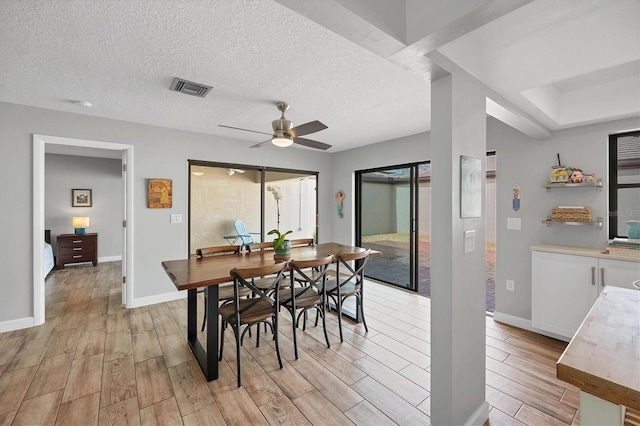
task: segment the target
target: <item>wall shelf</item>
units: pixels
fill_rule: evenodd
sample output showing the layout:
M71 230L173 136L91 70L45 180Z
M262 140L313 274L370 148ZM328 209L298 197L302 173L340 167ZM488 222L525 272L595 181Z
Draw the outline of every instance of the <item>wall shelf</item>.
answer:
M603 225L603 218L599 217L593 222L568 222L552 221L550 217L546 220L543 220L542 223L547 224L545 225L550 226L554 224L559 225L571 225L590 226L594 226L600 228L598 229L602 229Z
M601 191L603 184L602 179L598 179L594 182L588 182L576 183L557 183L547 182L544 186L548 193L551 189L560 188L568 188L587 187L596 188Z

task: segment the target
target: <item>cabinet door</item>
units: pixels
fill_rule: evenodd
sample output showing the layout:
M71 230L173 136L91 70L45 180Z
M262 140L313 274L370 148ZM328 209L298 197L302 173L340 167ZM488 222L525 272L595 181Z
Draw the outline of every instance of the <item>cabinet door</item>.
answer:
M575 333L597 298L598 294L598 278L597 273L598 259L587 257L533 251L532 256L532 326L571 339Z
M635 289L632 285L633 281L640 280L640 262L634 261L626 261L600 258L599 261L599 274L601 290L603 289L605 285L609 285L626 288Z

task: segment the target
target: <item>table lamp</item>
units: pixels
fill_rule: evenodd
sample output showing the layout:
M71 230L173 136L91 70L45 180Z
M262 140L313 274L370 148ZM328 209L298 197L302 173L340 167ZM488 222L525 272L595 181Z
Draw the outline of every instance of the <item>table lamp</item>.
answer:
M90 222L90 218L88 217L73 217L72 224L72 225L75 229L75 234L78 235L85 235L86 233L86 228L89 226Z

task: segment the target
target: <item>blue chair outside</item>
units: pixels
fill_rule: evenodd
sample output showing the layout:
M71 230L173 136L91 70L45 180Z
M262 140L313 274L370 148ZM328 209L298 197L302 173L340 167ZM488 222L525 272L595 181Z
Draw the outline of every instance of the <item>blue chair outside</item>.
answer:
M236 220L234 224L235 229L238 235L242 242L241 243L242 246L250 244L253 244L257 242L254 235L260 235L260 233L251 233L247 231L246 226L244 222L240 220Z

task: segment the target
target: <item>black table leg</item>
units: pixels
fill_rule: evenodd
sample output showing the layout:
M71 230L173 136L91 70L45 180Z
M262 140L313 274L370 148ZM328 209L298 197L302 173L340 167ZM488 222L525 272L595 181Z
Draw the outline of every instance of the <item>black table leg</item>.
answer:
M188 290L187 310L187 326L188 342L191 349L207 380L210 381L218 379L218 285L214 285L206 287L207 319L207 334L206 351L197 338L197 289L192 289Z

